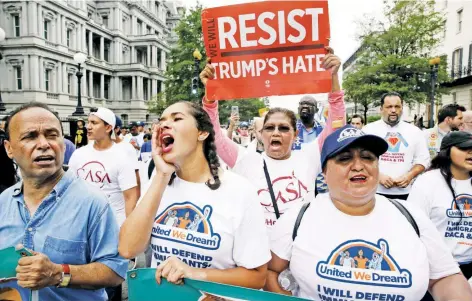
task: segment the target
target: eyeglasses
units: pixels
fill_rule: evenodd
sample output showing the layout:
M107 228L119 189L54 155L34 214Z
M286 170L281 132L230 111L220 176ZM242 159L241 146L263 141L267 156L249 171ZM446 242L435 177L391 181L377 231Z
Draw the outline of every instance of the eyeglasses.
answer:
M315 107L315 104L308 102L302 101L304 102L300 102L299 105L302 106L306 106Z
M274 132L276 128L277 128L279 132L283 133L287 133L290 132L291 128L291 127L284 125L276 126L268 125L263 127L263 131L270 132Z

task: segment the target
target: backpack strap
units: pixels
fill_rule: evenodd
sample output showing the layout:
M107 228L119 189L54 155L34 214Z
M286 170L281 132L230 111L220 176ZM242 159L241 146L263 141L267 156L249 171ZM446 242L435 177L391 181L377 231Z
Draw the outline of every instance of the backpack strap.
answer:
M148 167L148 178L150 179L155 168L155 164L153 159L151 157L150 163Z
M388 199L405 217L412 226L419 238L420 236L420 231L418 226L415 220L409 211L398 201L394 199Z
M303 217L305 213L309 206L310 206L311 202L306 202L301 208L297 217L294 227L292 237L293 242L297 236L298 229L301 223Z
M265 160L263 160L263 167L267 183L273 206L276 217L276 219L279 219L280 218L280 214L279 210L275 196L273 189L273 187L268 170Z

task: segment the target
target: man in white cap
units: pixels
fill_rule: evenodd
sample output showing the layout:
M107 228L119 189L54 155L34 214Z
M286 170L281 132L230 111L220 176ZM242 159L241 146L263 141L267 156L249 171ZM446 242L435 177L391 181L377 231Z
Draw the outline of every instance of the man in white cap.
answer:
M96 109L92 109L88 119L87 131L88 139L94 142L74 152L69 163L69 168L73 170L77 176L101 189L106 195L111 206L114 210L118 225L121 227L125 219L132 211L135 207L139 196L139 191L136 178L134 160L128 157L124 149L113 142L115 138L114 130L116 122L115 114L110 110L106 108L100 108Z

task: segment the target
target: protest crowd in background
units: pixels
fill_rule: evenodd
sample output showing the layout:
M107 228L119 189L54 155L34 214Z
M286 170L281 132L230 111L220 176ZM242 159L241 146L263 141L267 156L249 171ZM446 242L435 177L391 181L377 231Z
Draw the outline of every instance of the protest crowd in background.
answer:
M436 125L428 129L416 118L412 124L402 118L405 101L401 93L390 91L379 97L381 120L369 123L360 115L346 116L345 100L339 77L340 59L326 42L314 47L301 47L299 62L282 51L271 53L266 65L257 60L253 74L273 75L270 85L259 75L249 88L230 68L236 68L234 62L248 53L233 55L237 49L275 46L294 47L299 43L306 45L330 36L326 1L320 1L315 8L311 1L296 2L284 1L283 7L289 12L287 24L300 31L298 39L292 32L288 39L265 23L274 24L275 14L268 13L258 22L267 34L248 46L249 40L234 35L241 20L221 19L218 42L213 41L212 27L225 8L210 9L202 25L209 58L199 77L205 88L205 95L199 103L184 101L167 106L158 119L150 123L138 121L125 124L110 108L92 108L87 116L77 121L77 130L71 139L65 139L61 120L46 104L32 101L16 108L0 124L0 253L19 252L22 256L13 265L14 276L0 278L0 300L29 300L28 294L40 300L120 300L127 297L125 281L129 270L139 267L153 268L152 286L157 288L165 282L183 287L189 279L253 289L255 293L270 292L312 300L472 301L472 223L468 221L472 214L472 112L456 104L443 106L439 111ZM302 94L291 98L298 103L297 112L274 106L258 116L241 121L238 106L233 106L227 124L220 124L219 101L258 96ZM313 94L328 92L326 119L319 121L319 104ZM202 300L228 300L202 291ZM295 15L310 25L308 32L296 19ZM256 3L251 9L259 12L263 7ZM148 295L149 300L170 300Z

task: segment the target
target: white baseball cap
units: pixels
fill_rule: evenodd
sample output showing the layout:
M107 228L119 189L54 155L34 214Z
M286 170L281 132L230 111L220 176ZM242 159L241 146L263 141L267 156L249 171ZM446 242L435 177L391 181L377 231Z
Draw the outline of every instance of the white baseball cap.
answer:
M116 119L115 115L110 109L101 107L102 108L98 108L96 112L91 112L90 115L96 116L108 124L112 126L112 130L111 139L116 139L116 137L114 131L116 123Z

